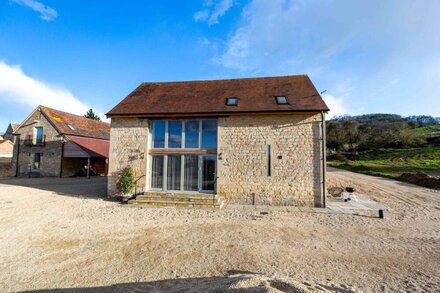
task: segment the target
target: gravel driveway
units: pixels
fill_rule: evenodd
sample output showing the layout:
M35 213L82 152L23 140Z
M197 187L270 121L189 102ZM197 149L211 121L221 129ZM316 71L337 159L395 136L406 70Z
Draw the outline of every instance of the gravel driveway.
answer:
M58 288L68 292L149 292L231 290L248 289L254 292L294 292L323 291L348 292L354 291L373 292L412 291L440 292L440 193L428 189L390 180L330 169L329 174L329 185L354 185L362 195L385 204L391 210L383 220L369 216L272 211L265 216L258 211L177 209L173 208L143 208L123 206L104 199L106 178L64 178L14 179L0 180L0 291L48 290Z

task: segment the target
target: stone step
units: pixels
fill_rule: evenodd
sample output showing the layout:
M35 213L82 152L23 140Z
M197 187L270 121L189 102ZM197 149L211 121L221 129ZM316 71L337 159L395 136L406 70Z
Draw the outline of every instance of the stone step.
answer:
M220 198L216 196L204 197L193 196L183 195L180 196L176 195L171 196L153 195L141 195L143 196L138 196L137 195L136 200L159 201L170 201L189 202L210 203L216 203L220 202Z
M135 199L137 200L131 200L127 203L130 205L141 206L150 206L169 207L173 207L194 208L214 208L219 209L223 207L223 202L215 203L211 204L202 202L192 202L170 201L159 201L153 200L155 201L147 200L139 200Z
M213 199L211 198L218 196L215 194L193 193L173 193L159 192L147 191L149 192L145 192L141 195L138 195L137 197L154 196L162 197L167 198L178 197L182 198L183 197L197 198L206 199L204 198Z

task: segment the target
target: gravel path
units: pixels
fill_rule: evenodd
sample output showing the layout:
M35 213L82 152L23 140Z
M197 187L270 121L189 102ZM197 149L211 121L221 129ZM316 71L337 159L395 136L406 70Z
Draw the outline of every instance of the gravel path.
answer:
M329 185L354 185L362 196L384 203L390 210L383 220L368 216L272 211L266 216L257 211L176 209L172 208L143 208L123 206L103 199L105 192L105 178L94 178L90 181L79 178L56 179L52 178L0 180L0 291L46 290L60 288L68 292L119 292L220 291L249 289L254 292L307 292L311 291L360 292L384 292L405 291L440 292L440 192L391 180L329 169Z

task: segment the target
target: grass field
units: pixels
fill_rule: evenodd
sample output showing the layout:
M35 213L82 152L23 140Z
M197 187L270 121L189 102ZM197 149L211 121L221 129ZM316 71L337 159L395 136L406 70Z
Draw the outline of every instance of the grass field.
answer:
M401 149L386 149L364 152L352 157L348 160L344 161L329 161L328 166L334 167L365 174L393 178L397 177L403 173L426 173L431 175L440 176L440 147L425 147L421 148Z
M423 135L426 137L440 136L440 124L436 124L438 125L433 125L422 127L416 128L412 130L413 133Z

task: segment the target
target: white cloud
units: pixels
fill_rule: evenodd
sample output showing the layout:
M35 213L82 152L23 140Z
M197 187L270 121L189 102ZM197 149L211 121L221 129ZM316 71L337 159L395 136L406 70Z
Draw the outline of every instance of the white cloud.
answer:
M194 16L194 20L197 22L202 22L208 20L210 14L209 10L205 9L207 10L202 10L195 13Z
M207 6L208 8L199 11L194 14L194 20L197 22L206 22L210 26L218 23L219 18L223 16L234 4L234 0L219 0L214 6L212 1L207 1L204 6Z
M7 105L11 103L24 105L27 109L26 111L30 111L38 105L42 105L61 110L80 115L85 114L87 110L91 108L77 98L69 91L63 88L50 85L26 75L19 66L11 66L0 60L0 103L3 105Z
M440 1L427 0L425 5L419 5L412 0L366 1L341 0L337 1L317 0L251 0L244 8L238 24L225 40L223 46L213 58L216 64L234 75L251 76L285 75L290 74L309 74L318 88L327 89L333 95L330 102L335 102L335 109L340 108L344 101L350 104L350 110L363 109L368 112L392 112L403 114L414 112L438 115L440 88L437 78L435 58L440 50L440 28L437 15L440 8ZM348 79L350 87L343 88L343 82ZM380 90L380 95L373 95ZM343 114L338 110L334 111Z
M346 103L343 98L338 97L340 98L334 96L330 94L323 94L322 96L323 98L330 110L328 114L328 118L332 118L332 117L346 114L350 114L347 107Z
M11 0L14 2L23 6L24 6L28 7L37 12L40 13L40 18L46 21L51 21L55 19L58 15L57 11L51 7L47 6L40 2L33 0Z

